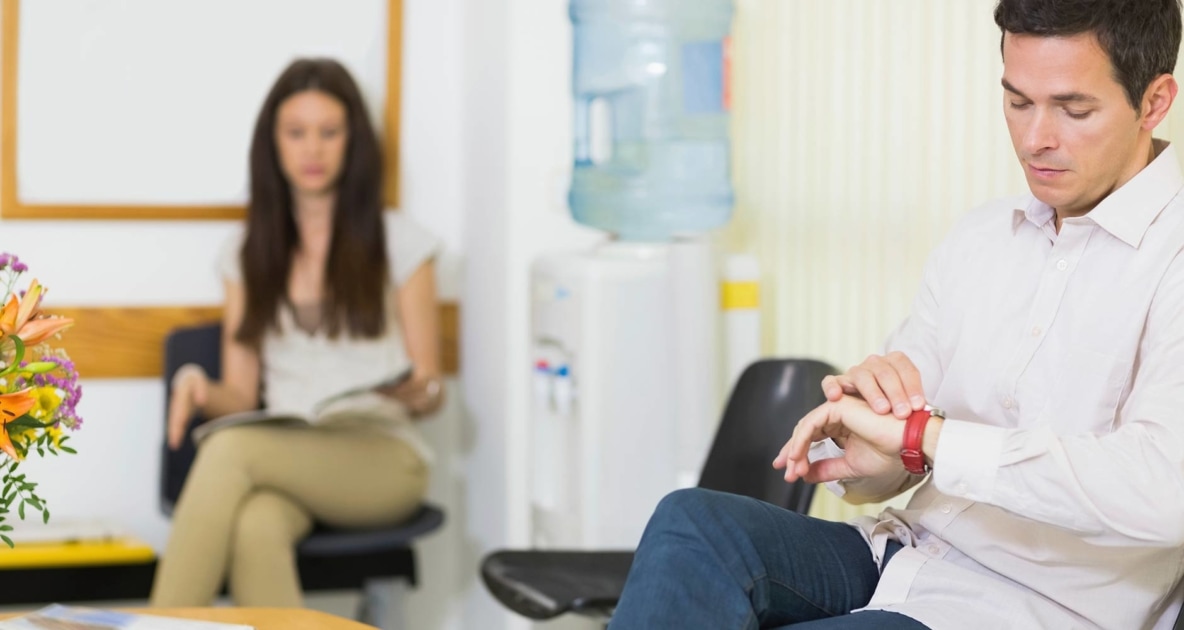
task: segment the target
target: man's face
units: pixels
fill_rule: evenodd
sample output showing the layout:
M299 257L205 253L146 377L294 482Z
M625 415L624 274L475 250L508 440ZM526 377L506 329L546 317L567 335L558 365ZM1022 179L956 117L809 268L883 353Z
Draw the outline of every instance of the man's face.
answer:
M1006 33L1003 44L1005 117L1014 147L1034 197L1058 210L1059 217L1081 216L1140 171L1147 163L1149 147L1139 143L1141 122L1115 78L1110 60L1091 33L1067 37L1044 37Z

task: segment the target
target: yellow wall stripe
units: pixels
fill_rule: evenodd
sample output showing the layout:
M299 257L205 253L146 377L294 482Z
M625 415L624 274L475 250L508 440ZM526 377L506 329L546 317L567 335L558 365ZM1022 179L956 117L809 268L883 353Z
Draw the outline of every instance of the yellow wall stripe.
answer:
M721 305L722 310L745 309L754 309L759 308L759 284L754 281L734 281L730 282L722 282L720 287Z

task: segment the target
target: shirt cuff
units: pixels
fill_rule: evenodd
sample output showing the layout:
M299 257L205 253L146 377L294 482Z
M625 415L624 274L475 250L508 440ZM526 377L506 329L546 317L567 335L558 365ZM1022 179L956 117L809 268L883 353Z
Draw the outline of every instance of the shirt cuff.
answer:
M933 468L933 481L938 490L945 494L982 502L992 502L1006 429L965 421L946 419L943 423L938 439Z
M808 460L811 464L821 459L840 458L844 456L845 451L839 447L830 438L824 440L812 443L808 453ZM846 493L846 489L841 480L828 482L824 484L835 496L842 498Z

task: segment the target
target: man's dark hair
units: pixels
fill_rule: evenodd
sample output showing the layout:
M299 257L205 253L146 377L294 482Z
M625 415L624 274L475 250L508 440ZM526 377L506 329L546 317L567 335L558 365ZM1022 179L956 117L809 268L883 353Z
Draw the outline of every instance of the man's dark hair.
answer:
M1144 92L1157 76L1173 73L1181 43L1181 0L999 0L993 16L1004 34L1025 34L1046 37L1064 37L1092 32L1114 67L1115 78L1123 87L1132 106L1139 113Z

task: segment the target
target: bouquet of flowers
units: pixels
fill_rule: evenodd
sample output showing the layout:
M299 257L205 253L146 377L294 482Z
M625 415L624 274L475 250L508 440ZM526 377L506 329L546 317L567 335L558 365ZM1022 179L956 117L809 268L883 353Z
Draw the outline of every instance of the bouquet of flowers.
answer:
M36 494L36 484L17 472L20 462L33 450L43 457L46 452L56 456L59 452L76 453L66 443L68 439L64 432L78 429L82 422L75 409L81 395L77 372L64 350L52 347L51 341L59 337L59 333L73 324L71 319L43 314L39 308L47 290L34 279L25 290L17 290L17 283L28 267L13 255L0 252L0 398L0 532L12 531L12 525L3 524L15 502L21 519L25 518L26 507L41 512L43 521L47 523L50 515L45 500ZM11 547L14 542L1 532L0 538Z

